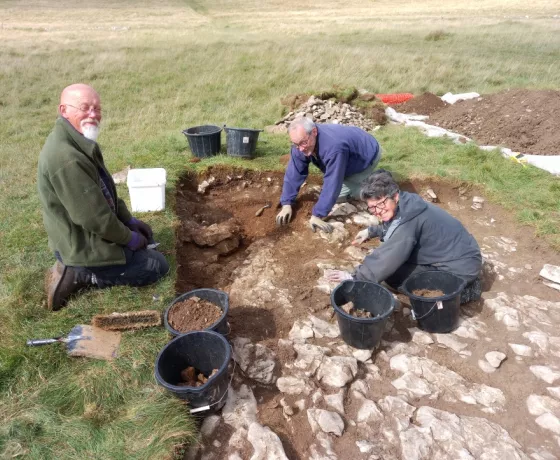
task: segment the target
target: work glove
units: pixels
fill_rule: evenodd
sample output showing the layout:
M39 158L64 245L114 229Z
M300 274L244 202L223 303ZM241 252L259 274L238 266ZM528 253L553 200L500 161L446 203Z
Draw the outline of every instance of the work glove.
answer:
M140 220L133 217L125 224L130 230L141 233L147 240L151 240L153 237L153 232L150 226L144 222Z
M132 231L132 237L129 243L126 245L129 250L136 251L147 247L148 242L146 238L142 233L134 231Z
M290 222L292 215L292 206L290 205L283 205L281 210L278 214L276 218L276 221L277 225L286 225Z
M333 229L332 225L328 223L323 221L321 218L314 216L313 215L310 219L309 224L310 227L313 232L316 232L317 227L318 228L324 232L327 233L332 233Z
M354 245L359 245L370 239L369 236L369 229L367 228L363 230L362 230L358 233L354 239L351 244Z
M347 280L351 280L354 278L353 277L349 272L341 270L325 270L325 277L328 281L335 282L341 282Z

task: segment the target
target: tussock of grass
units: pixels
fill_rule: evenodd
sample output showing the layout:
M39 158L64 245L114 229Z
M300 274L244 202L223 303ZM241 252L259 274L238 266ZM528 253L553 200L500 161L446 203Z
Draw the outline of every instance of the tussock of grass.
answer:
M35 187L37 155L55 120L58 95L63 87L78 80L91 84L100 92L105 112L100 140L109 169L114 172L127 167L165 167L168 172L167 211L141 216L153 226L162 249L173 252L175 224L173 186L186 169L198 170L216 164L263 169L282 169L277 157L288 152L288 137L261 133L255 160L242 160L220 155L193 165L186 162L190 155L182 129L206 123L259 128L274 123L282 112L281 97L320 88L365 89L373 93L471 91L492 92L511 87L560 88L560 74L556 71L560 46L557 21L548 18L557 13L549 1L492 0L452 3L436 1L395 3L383 0L371 4L356 0L342 3L329 0L316 5L266 0L232 1L102 1L91 7L65 1L35 3L33 9L17 1L3 1L0 83L0 242L0 420L0 457L19 456L34 459L65 458L170 458L176 447L192 439L194 429L185 407L155 384L152 367L157 353L169 337L160 329L124 333L120 357L111 363L68 358L63 347L25 348L26 339L60 335L99 313L157 308L162 310L174 296L173 275L154 286L142 289L126 288L87 292L57 314L43 310L42 274L54 260L48 249ZM441 177L483 185L491 199L500 202L559 249L560 182L532 167L523 168L492 153L423 136L410 128L387 127L376 133L386 152L381 165L405 176ZM127 187L119 186L119 193L127 198ZM527 14L539 19L522 19Z

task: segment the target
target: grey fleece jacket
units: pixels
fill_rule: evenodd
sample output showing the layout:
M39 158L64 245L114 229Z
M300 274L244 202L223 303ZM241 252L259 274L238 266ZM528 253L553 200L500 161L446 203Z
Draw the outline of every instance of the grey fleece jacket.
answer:
M480 249L475 239L458 220L440 208L423 200L419 195L406 192L400 192L399 207L393 219L380 225L369 227L369 237L381 237L382 244L371 253L357 269L354 278L358 280L381 282L388 278L403 264L431 265L439 269L460 276L470 282L479 275L482 265L482 259Z

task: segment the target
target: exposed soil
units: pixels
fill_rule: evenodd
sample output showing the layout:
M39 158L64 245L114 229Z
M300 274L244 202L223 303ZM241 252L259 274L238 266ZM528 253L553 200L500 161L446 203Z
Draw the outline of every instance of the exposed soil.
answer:
M507 147L517 152L540 155L560 155L560 91L550 90L536 90L514 89L494 94L486 95L476 99L458 102L435 112L422 114L430 115L429 123L437 125L472 138L480 145L498 145Z
M417 296L431 298L444 296L444 292L440 290L419 289L417 289L412 291L413 294Z
M275 278L275 287L289 293L290 309L271 299L252 306L231 301L228 319L232 329L227 338L246 337L274 350L281 365L293 362L294 352L278 346L278 339L286 339L296 319L306 319L310 313L333 323L329 295L315 288L321 272L317 266L319 260L337 260L342 264L348 262L348 254L343 251L362 227L346 223L349 236L343 245L330 244L308 229L308 219L318 195L314 178L302 189L296 205L293 220L287 227L276 227L275 220L283 176L282 172L252 172L219 168L213 168L204 173L204 177L186 176L177 184L176 209L181 223L177 228L177 293L183 293L196 288L216 288L228 292L237 276L235 270L243 267L256 244L272 244L271 261L263 270L271 270L282 275ZM515 242L515 250L499 253L506 267L502 272L490 271L484 273L484 291L504 292L510 295L531 295L544 300L558 300L557 292L543 285L538 274L544 263L560 265L560 256L534 236L534 228L520 226L507 211L486 201L482 210L471 209L472 196L482 194L472 187L459 184L414 181L400 184L403 190L417 192L431 187L437 195L439 205L461 221L477 240L485 252L499 244L503 236ZM550 452L560 454L558 446L549 433L537 426L528 415L525 405L520 403L520 394L525 398L531 393L546 394L545 384L535 379L515 379L516 375L527 372L526 365L512 358L494 374L485 374L475 364L488 350L488 341L480 340L471 346L473 367L451 350L434 345L424 350L425 356L460 374L467 380L501 388L507 401L504 412L483 414L477 407L426 398L414 402L460 414L486 418L504 427L525 450L545 444ZM317 440L309 428L305 409L297 413L287 421L278 402L282 397L292 407L301 396L282 395L276 388L258 384L239 374L239 378L252 387L257 401L259 422L269 427L279 436L289 459L308 458L310 445ZM203 233L212 225L233 221L238 228L239 244L232 252L222 252L194 237L190 228L193 221ZM524 343L522 338L495 321L493 312L484 307L481 301L464 306L463 314L488 323L493 344ZM403 313L404 307L393 315L394 324L387 331L378 353L399 342L411 342L409 329L417 323ZM379 366L382 380L376 382L373 398L397 394L390 382L401 375L383 361L374 357L374 363ZM360 439L352 425L347 425L342 438L333 438L334 449L340 459L356 457L356 441ZM205 194L196 193L198 182L211 176L217 178ZM261 217L255 217L255 211L271 200L273 207L265 210ZM227 441L216 454L216 458L228 458ZM345 417L352 421L357 409L350 407ZM378 246L378 239L365 244L366 251ZM331 340L326 337L313 342L318 345L327 344ZM402 305L407 306L408 298L399 295ZM312 401L308 398L306 407L313 407Z
M174 329L182 333L199 330L203 330L209 327L219 320L224 312L218 306L206 300L201 299L195 296L173 305L168 314L168 322Z
M394 107L397 112L405 113L409 114L430 115L445 108L449 105L434 94L429 92L423 94L415 97L401 104L395 105Z

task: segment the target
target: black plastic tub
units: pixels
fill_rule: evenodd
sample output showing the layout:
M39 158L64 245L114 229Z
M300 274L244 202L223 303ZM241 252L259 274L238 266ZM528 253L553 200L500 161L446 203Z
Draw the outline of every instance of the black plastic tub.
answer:
M158 383L181 399L188 401L192 409L207 407L207 410L219 410L226 402L229 383L228 366L231 359L231 348L225 337L218 333L206 330L187 333L173 339L159 353L155 362L155 377ZM214 369L218 369L217 373L200 387L178 386L181 381L181 371L192 365L197 370L208 376Z
M337 286L331 294L331 302L336 314L342 339L350 346L360 349L373 349L379 345L388 319L395 307L395 298L387 289L376 283L364 281L347 280ZM340 307L350 301L354 303L354 308L368 311L372 314L372 318L358 318L347 313Z
M183 301L195 296L208 301L218 306L222 311L221 317L214 323L208 326L205 330L210 330L215 331L221 334L227 335L229 329L227 321L227 317L229 309L229 297L227 293L216 289L204 288L200 288L183 294L176 298L166 310L163 317L166 328L174 337L185 333L178 331L171 326L168 321L168 316L171 309L176 303Z
M186 136L193 155L199 158L203 158L213 156L220 152L221 144L221 136L222 128L214 125L202 125L200 126L192 127L182 131L182 133Z
M467 284L465 280L451 273L437 270L431 270L413 275L406 279L400 290L409 297L412 309L412 315L422 330L435 333L444 333L453 331L458 327L460 314L460 301L461 293ZM445 295L437 297L425 297L414 295L413 291L418 289L441 290Z
M226 134L227 154L230 156L245 158L254 158L259 134L263 130L246 128L236 128L224 127Z

